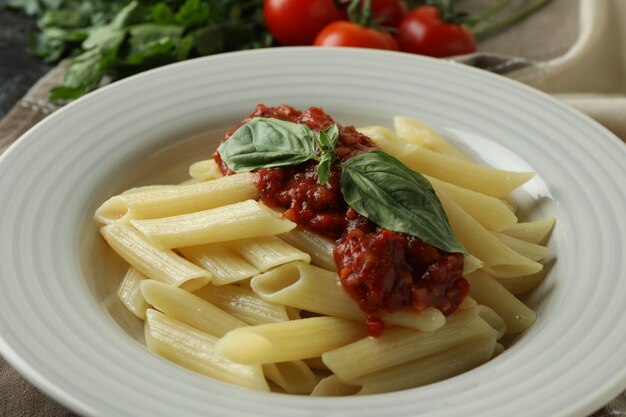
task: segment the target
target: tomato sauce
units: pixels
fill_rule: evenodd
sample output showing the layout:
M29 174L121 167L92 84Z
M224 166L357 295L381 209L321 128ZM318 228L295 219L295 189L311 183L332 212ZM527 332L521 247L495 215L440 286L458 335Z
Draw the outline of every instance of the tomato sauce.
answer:
M333 254L342 286L368 316L367 325L368 335L376 337L383 333L384 325L379 315L383 311L392 312L409 308L420 311L430 307L438 308L447 315L455 311L469 291L469 285L463 276L463 255L459 253L447 253L424 243L419 238L379 227L349 207L343 198L339 187L340 169L336 165L332 168L329 181L323 185L318 184L315 161L309 161L298 165L258 170L253 177L261 196L261 201L268 206L284 210L284 217L318 234L337 241ZM227 134L224 140L228 139L238 127L255 117L270 117L308 125L312 130L321 131L331 126L335 121L321 109L313 107L303 112L296 110L289 106L269 107L258 105L255 111ZM339 138L335 151L340 162L355 155L375 149L374 143L351 126L345 127L339 125ZM225 176L232 173L216 151L214 157Z

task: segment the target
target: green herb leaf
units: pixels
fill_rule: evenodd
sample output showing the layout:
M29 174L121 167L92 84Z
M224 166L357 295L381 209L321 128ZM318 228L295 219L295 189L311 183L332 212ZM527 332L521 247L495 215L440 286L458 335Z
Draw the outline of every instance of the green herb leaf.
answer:
M153 21L158 24L172 24L176 23L174 12L172 10L166 3L158 3L152 8L151 14Z
M310 159L317 159L317 155L313 145L315 134L308 126L271 118L257 118L252 119L234 132L232 136L218 147L218 151L221 157L231 170L238 172L243 171L253 171L258 169L299 164Z
M116 50L123 40L126 33L125 30L113 28L110 24L106 26L98 27L91 30L88 37L82 44L83 49L87 50L94 49L101 49L105 51Z
M353 157L342 164L342 172L340 180L341 191L347 203L359 213L383 228L416 236L424 242L447 252L456 252L467 253L452 231L445 212L430 183L421 175L415 172L395 158L378 150Z
M330 177L331 166L337 158L334 150L339 138L339 133L337 125L334 124L321 132L315 136L316 143L321 153L321 155L317 169L318 178L318 182L322 185L326 184Z
M112 20L110 24L112 28L121 29L129 25L133 19L135 13L139 7L139 3L137 1L133 1L119 11Z
M90 22L89 17L81 11L76 9L65 9L61 10L52 10L48 11L39 19L38 23L40 27L45 28L53 27L70 29L75 28L81 28L87 26Z
M199 0L187 0L180 8L176 14L176 21L186 29L201 25L206 22L210 14L209 5Z
M327 183L330 177L331 169L332 164L336 158L335 154L332 152L327 152L322 155L319 161L317 169L318 179L319 184L323 185Z
M319 149L323 152L329 150L334 150L339 138L338 125L334 124L325 130L320 131L316 141Z
M52 101L64 101L73 100L78 98L85 93L84 88L82 87L75 88L69 87L62 85L59 86L54 87L50 90L49 99Z
M77 91L81 89L84 91L88 91L94 88L102 78L104 71L100 64L100 62L103 57L99 49L92 49L92 50L85 52L74 59L64 76L64 85Z

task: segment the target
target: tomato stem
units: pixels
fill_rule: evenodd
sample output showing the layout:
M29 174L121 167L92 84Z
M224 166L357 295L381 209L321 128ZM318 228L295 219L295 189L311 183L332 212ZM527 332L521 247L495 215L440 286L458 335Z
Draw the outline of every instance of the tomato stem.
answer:
M553 0L536 0L524 8L510 15L491 24L473 30L474 36L478 39L483 39L494 32L498 31L518 21L523 19Z
M478 24L501 11L503 9L507 7L511 4L513 0L499 0L484 10L478 15L474 17L467 18L464 22L469 28L473 28Z
M365 0L363 5L361 14L359 24L366 27L370 26L371 22L372 15L371 8L371 4L372 0Z

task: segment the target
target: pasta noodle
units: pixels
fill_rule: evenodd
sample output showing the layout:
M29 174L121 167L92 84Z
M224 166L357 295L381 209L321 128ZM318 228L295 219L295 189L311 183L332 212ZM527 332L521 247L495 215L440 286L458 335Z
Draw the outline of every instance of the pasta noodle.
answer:
M229 361L215 352L215 345L218 339L156 311L151 309L147 311L146 330L146 343L151 350L168 359L187 368L219 380L263 391L270 391L260 366L253 366L243 365Z
M425 176L440 200L452 231L466 250L459 288L440 287L427 281L427 272L450 267L457 258L456 270L461 277L460 254L445 254L418 278L423 286L410 287L412 305L397 304L371 311L364 307L374 297L401 297L391 287L375 292L346 291L356 284L339 261L339 240L323 231L337 222L331 215L317 215L312 204L292 205L283 216L261 196L263 187L272 187L287 180L272 178L263 186L259 174L223 172L215 159L199 160L189 167L190 180L178 185L153 185L133 188L106 200L94 213L102 235L114 251L130 265L118 288L118 299L133 314L144 321L147 348L174 363L219 380L258 390L317 396L367 395L417 387L457 375L482 364L502 352L510 339L532 325L537 315L517 297L539 285L547 272L539 261L550 257L550 250L543 244L555 224L553 218L520 223L510 192L531 178L533 174L504 171L475 164L459 149L425 124L402 115L394 119L395 133L378 125L361 129L377 146ZM318 170L305 173L316 181L282 194L324 194ZM369 252L349 252L365 269L383 262ZM320 235L297 221L297 208L322 226ZM440 297L452 304L454 290L463 295L445 315L445 305L415 303ZM394 247L389 256L405 257L406 247ZM426 245L418 250L445 253ZM338 143L335 158L346 151ZM393 275L397 264L389 264L389 271ZM343 212L341 221L354 220ZM334 203L321 199L320 206Z
M96 212L96 219L103 223L124 222L134 219L148 219L165 217L205 210L258 197L258 191L252 182L249 172L216 179L212 181L176 186L161 186L138 189L130 193L124 193L108 200L99 207Z
M125 260L143 274L151 278L176 286L183 286L188 290L192 291L205 285L211 280L212 276L209 272L193 264L172 251L159 248L149 241L135 229L122 224L111 224L101 228L101 233L110 246Z
M244 287L229 285L221 286L207 285L195 292L194 294L250 325L288 321L290 317L285 306L268 302L262 299L249 289Z
M323 353L356 340L364 336L365 331L362 325L356 322L332 317L316 317L279 323L274 323L237 329L228 333L217 342L216 347L218 353L224 357L239 363L250 364L261 364L290 361L310 358L319 356Z
M294 262L275 269L267 273L253 278L251 282L252 289L262 298L268 301L326 315L361 321L365 321L365 314L344 291L337 291L339 285L335 273L299 262ZM433 308L429 308L421 312L403 311L391 314L383 314L383 319L388 323L425 331L435 330L445 324L445 318L439 310Z
M176 248L262 236L268 236L286 232L294 228L295 224L291 221L282 219L272 210L253 200L246 201L188 214L173 216L151 220L131 220L132 225L152 241L163 247Z
M148 279L146 276L133 267L131 265L118 288L118 297L128 310L142 320L146 320L146 311L149 307L142 294L140 286L141 282Z
M359 130L368 136L384 151L394 156L415 170L419 172L462 187L496 197L503 197L532 178L533 173L521 173L497 170L438 153L429 149L405 143L389 130L385 128L376 126Z
M343 380L348 381L361 376L408 362L463 343L479 335L486 335L497 336L497 332L474 311L460 312L453 315L445 326L433 332L417 332L412 330L399 328L390 329L378 338L364 338L356 342L325 353L321 356L324 363L338 376Z

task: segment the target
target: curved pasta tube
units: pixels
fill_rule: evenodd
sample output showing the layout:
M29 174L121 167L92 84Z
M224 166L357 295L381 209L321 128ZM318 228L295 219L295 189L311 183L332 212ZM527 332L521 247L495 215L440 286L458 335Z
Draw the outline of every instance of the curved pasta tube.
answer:
M205 285L211 280L212 276L210 272L197 266L170 250L160 248L148 241L143 235L133 228L124 224L117 223L104 226L100 229L102 235L116 253L139 271L148 277L175 286L181 286L191 292Z
M495 338L497 334L495 330L478 315L478 310L458 312L452 315L445 326L433 332L418 332L408 329L397 328L387 329L379 338L364 338L355 342L323 354L322 359L327 366L338 376L343 380L347 381L420 358L428 356L440 351L456 346L463 345L472 339L481 336L490 336Z
M466 155L428 126L421 122L412 118L405 116L396 116L394 119L394 128L397 134L400 138L404 139L413 144L422 146L437 152L465 161L471 161Z
M535 221L518 223L505 230L502 231L502 233L512 237L532 243L539 244L543 242L549 234L555 223L555 217L548 217L543 219Z
M150 219L166 217L210 209L259 197L259 192L252 181L252 173L242 173L205 182L174 186L153 186L143 187L112 197L106 201L96 210L95 219L100 222L106 224L118 222L127 222L133 219Z
M149 349L163 357L188 369L225 382L263 391L270 391L260 365L252 366L235 363L224 358L216 353L215 346L218 339L181 322L171 318L155 310L149 309L147 313L147 319L145 325L145 333L146 343Z
M286 310L285 306L268 302L262 299L250 289L243 287L231 285L215 286L211 284L203 287L194 293L198 296L250 325L255 325L268 323L288 321L290 318Z
M290 306L321 314L366 322L366 314L360 309L355 301L343 290L335 273L310 265L299 262L286 264L267 273L254 277L251 282L252 289L262 298L271 302ZM393 313L382 312L381 317L385 323L425 331L432 331L443 326L446 321L445 316L438 310L434 308L429 308L421 312L409 310L403 310Z
M273 323L236 329L228 333L217 342L216 349L219 354L230 360L244 364L261 364L299 360L320 356L322 353L350 343L365 336L364 326L360 323L333 317L315 317L280 323Z
M206 333L219 337L236 328L246 326L245 323L190 292L165 284L152 280L145 280L141 285L141 291L145 299L149 303L156 309L162 312L168 316L190 325Z
M397 158L416 171L462 187L495 197L503 197L532 178L535 174L524 172L516 172L500 170L462 160L435 152L423 147L405 143L392 132L384 127L374 127L362 131L375 142L378 147Z
M471 340L466 343L447 350L440 351L432 355L369 375L348 383L358 383L362 385L362 389L357 394L361 395L394 391L422 386L449 378L474 368L486 362L493 356L496 345L496 339L492 336L486 336Z
M150 279L135 268L131 266L128 270L118 288L117 296L127 309L140 319L145 320L146 316L146 311L150 306L145 300L141 292L140 285L142 281Z
M504 321L507 327L507 332L511 334L518 334L525 330L533 324L536 318L535 312L519 300L494 278L481 271L476 271L465 276L470 284L470 295L480 303L489 307L495 311Z
M473 255L484 262L485 269L489 268L496 276L515 276L532 274L542 269L542 265L517 253L501 242L468 214L443 192L439 191L438 195L448 217L452 229L465 248Z
M281 219L277 213L263 205L253 200L246 201L197 212L151 220L131 220L131 224L152 241L163 247L176 248L199 245L217 242L223 242L253 237L274 235L291 230L297 225L289 220Z
M211 180L222 177L223 175L214 159L204 160L198 161L190 165L189 170L189 175L193 178L202 181L206 181Z
M516 224L518 219L505 203L499 199L474 191L427 176L427 177L436 192L444 192L478 222L487 229L493 231L500 231L510 227Z

